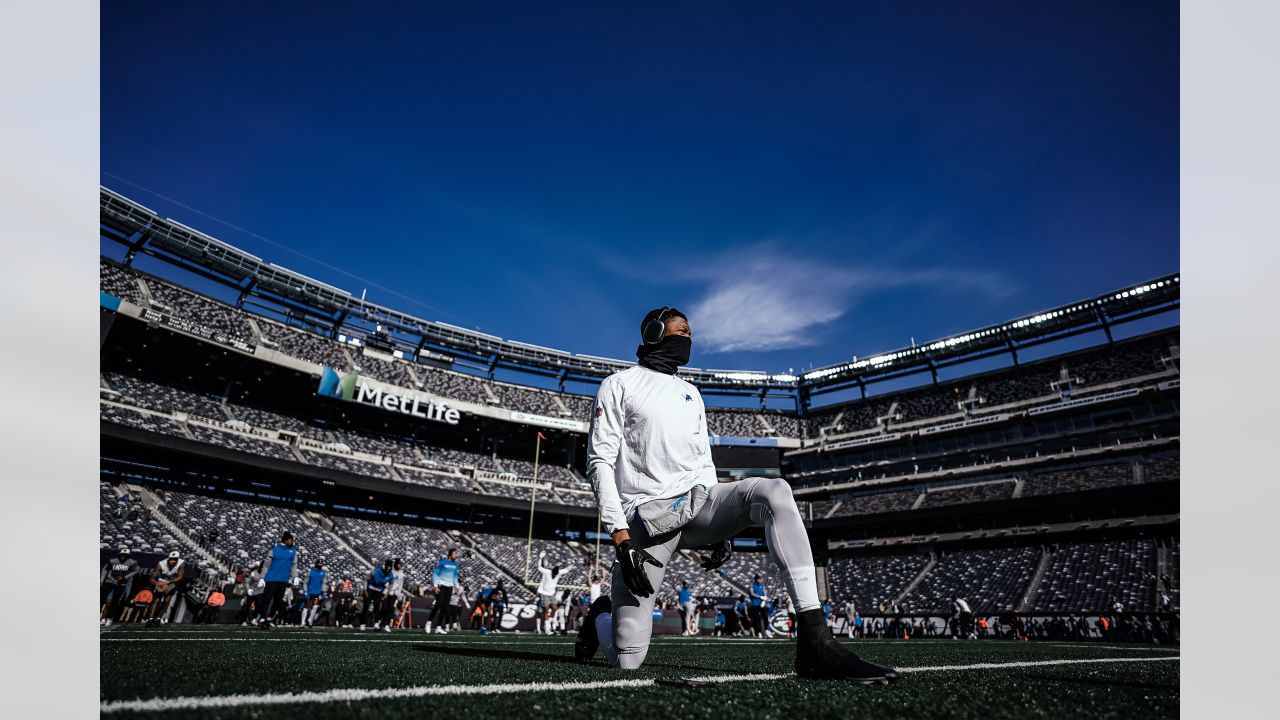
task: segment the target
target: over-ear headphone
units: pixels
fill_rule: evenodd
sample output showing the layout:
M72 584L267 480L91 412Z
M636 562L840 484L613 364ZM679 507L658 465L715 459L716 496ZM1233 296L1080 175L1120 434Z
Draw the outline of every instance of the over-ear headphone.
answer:
M657 344L665 334L665 320L667 315L673 308L664 305L659 311L655 318L646 323L642 331L642 339L645 345Z

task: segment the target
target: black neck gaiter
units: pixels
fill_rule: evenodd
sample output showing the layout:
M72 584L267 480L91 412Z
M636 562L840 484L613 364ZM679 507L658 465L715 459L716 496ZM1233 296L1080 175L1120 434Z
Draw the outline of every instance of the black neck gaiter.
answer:
M667 335L658 342L652 345L641 345L637 348L636 353L640 365L654 371L666 374L674 374L679 367L686 365L689 361L691 349L691 338L681 335Z

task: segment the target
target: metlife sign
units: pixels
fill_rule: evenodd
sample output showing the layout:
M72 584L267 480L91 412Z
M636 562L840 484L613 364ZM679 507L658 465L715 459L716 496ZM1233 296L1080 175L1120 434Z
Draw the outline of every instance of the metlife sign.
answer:
M342 374L327 366L323 366L318 392L322 396L373 406L386 411L454 425L459 423L461 412L442 403L423 401L420 397L392 392L367 382L356 373Z

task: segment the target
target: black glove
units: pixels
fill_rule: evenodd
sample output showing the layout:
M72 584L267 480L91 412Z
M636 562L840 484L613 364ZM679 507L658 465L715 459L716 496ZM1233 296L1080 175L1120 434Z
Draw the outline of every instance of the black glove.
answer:
M629 538L616 546L616 556L621 568L625 584L628 589L633 595L646 598L653 594L654 590L644 567L645 562L661 569L663 565Z
M728 560L732 553L732 545L731 540L725 540L721 545L714 547L710 555L700 555L701 563L701 567L705 570L714 570L720 567Z

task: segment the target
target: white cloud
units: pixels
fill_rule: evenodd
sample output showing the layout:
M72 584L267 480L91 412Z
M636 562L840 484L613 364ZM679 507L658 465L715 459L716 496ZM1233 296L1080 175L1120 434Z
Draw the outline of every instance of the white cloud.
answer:
M997 274L954 269L930 268L906 271L883 268L854 269L780 252L772 245L761 245L703 265L698 280L710 284L710 290L690 307L695 342L704 352L765 351L818 345L822 330L854 307L861 298L876 291L907 286L946 286L956 289L978 290L991 295L1006 295L1014 289Z
M813 330L839 318L842 314L843 288L817 277L791 260L774 258L769 262L750 263L743 266L727 268L723 279L715 280L709 293L695 302L688 313L695 319L695 338L700 350L712 352L772 350L809 346L818 342Z

